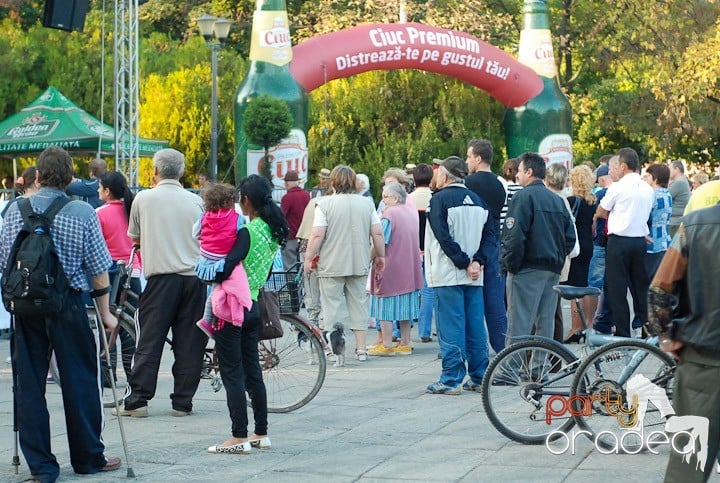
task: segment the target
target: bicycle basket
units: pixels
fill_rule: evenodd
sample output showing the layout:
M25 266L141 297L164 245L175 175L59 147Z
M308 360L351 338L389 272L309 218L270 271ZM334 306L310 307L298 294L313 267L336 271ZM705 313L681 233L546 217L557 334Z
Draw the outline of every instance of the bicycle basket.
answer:
M281 314L297 314L299 311L303 302L304 290L302 264L297 263L287 271L271 271L268 280L265 285L266 289L277 293Z

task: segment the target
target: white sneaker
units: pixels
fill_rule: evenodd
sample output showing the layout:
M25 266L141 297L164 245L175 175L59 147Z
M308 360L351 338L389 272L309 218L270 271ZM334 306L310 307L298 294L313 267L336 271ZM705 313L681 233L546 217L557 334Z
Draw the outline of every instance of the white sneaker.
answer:
M632 338L638 338L638 339L642 338L642 328L634 328L636 329L632 329Z
M355 356L357 360L362 362L367 361L367 353L366 351L358 352L356 350L356 354Z

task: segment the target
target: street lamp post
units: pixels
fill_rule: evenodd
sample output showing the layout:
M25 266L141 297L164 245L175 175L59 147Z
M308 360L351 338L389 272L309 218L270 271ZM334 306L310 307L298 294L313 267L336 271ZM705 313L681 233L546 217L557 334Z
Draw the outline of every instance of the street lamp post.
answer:
M217 109L218 103L217 85L218 53L228 36L232 22L222 18L213 17L206 14L196 20L201 34L205 40L206 44L210 46L212 50L211 74L212 78L211 111L211 153L209 178L213 182L217 180L218 135L217 119L218 115Z

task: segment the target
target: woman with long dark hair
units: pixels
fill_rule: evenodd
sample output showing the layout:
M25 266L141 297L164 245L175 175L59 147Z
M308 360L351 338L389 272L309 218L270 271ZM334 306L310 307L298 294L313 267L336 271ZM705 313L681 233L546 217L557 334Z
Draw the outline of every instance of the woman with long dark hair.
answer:
M122 261L127 262L131 252L133 241L128 235L129 216L134 197L123 174L116 171L108 171L99 178L98 191L99 199L106 203L96 209L102 232L114 265L109 270L111 286L117 273L117 262ZM135 345L129 334L122 330L119 334L122 350L122 363L128 382L130 378L132 358L134 354ZM133 265L130 269L130 289L140 295L141 291L140 275L142 271L141 259L138 252L133 261ZM116 350L114 346L111 350L112 368L112 377L116 380ZM104 387L111 387L106 367L103 373ZM107 364L103 359L103 365Z
M287 222L281 210L272 200L272 187L266 178L256 175L251 175L240 182L238 189L240 208L250 221L238 230L236 242L226 258L224 270L218 273L216 281L220 283L229 277L237 264L242 262L247 275L253 307L245 311L242 327L231 324L225 324L215 332L215 347L223 383L226 389L228 407L232 424L232 437L222 443L208 448L209 453L248 454L253 446L268 450L271 445L267 432L267 397L259 360L258 349L260 318L257 301L259 291L265 284L278 248L283 244L289 231ZM245 391L251 398L255 425L254 433L248 437L248 418Z

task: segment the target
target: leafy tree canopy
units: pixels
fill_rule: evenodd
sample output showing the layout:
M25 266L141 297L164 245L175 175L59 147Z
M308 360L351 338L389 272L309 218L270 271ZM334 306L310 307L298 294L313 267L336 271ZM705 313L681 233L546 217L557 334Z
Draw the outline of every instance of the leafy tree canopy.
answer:
M264 161L262 167L262 174L272 182L272 173L268 154L270 148L276 145L291 132L293 124L293 118L288 106L283 100L267 95L260 95L249 103L243 117L243 130L250 144L256 144L262 146L265 151Z
M577 163L627 146L635 147L645 160L681 158L705 164L709 175L720 156L720 56L720 2L675 0L652 2L644 0L548 0L559 80L570 99L574 113L574 149ZM372 72L328 84L312 93L309 145L311 173L344 161L369 174L375 187L384 168L463 152L469 137L488 137L496 147L496 163L503 163L502 106L485 93L453 79L417 71ZM141 135L166 139L187 155L189 180L206 167L209 155L210 97L210 52L200 37L194 19L206 13L234 21L227 47L220 52L219 67L219 165L221 177L232 168L234 142L232 113L235 91L246 72L254 0L149 0L140 5L141 29ZM0 66L0 116L4 118L18 110L52 84L85 109L113 124L112 3L92 2L83 33L68 33L39 26L44 4L41 0L0 0ZM522 0L408 0L408 20L468 32L515 55L522 21ZM366 23L398 22L398 2L346 0L287 0L294 45L316 35Z

